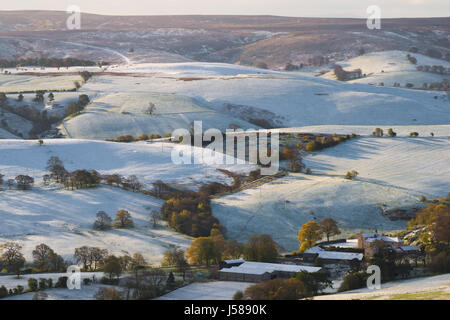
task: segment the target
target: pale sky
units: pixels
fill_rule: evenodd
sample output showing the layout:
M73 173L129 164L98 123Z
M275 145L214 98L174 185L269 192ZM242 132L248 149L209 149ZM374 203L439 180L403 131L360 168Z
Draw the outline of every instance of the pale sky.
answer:
M82 12L117 15L169 15L192 14L247 15L271 15L305 17L353 17L364 18L368 16L366 12L367 7L371 5L378 5L381 9L381 18L404 17L450 17L450 0L444 0L113 0L15 0L11 1L1 0L0 5L0 10L56 10L65 11L69 5L78 5Z

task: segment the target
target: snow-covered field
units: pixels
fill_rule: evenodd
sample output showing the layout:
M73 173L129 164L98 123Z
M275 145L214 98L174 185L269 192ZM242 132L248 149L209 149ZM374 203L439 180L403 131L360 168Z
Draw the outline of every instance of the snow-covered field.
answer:
M24 254L27 260L32 261L32 250L41 243L45 243L66 259L73 261L74 248L85 246L93 246L106 249L112 254L118 255L140 253L151 263L160 263L163 254L166 250L176 247L185 249L189 246L191 239L170 230L162 223L157 228L153 228L150 222L150 210L159 210L163 202L155 198L110 187L99 187L101 188L71 191L63 190L48 190L38 189L27 191L6 190L1 191L0 202L0 243L15 241L22 245ZM115 229L108 231L99 231L93 230L92 224L96 219L96 213L101 210L105 211L112 218L119 209L129 210L136 228L126 229Z
M54 285L60 277L68 276L68 273L40 273L38 274L21 275L19 279L14 275L0 275L0 286L4 286L9 289L15 288L19 285L23 286L26 290L28 287L28 279L33 278L38 280L41 278L48 279L52 279ZM94 279L100 280L103 276L103 272L81 272L81 280L86 279L91 279L96 278ZM82 285L82 287L88 287L83 285Z
M202 121L205 128L217 128L224 131L232 124L245 128L255 127L244 121L217 112L209 107L208 103L183 96L171 94L154 94L142 92L126 92L103 95L99 98L94 100L81 115L64 122L64 128L69 137L88 139L109 139L128 134L137 137L143 133L164 135L170 133L179 128L189 128L193 121ZM150 102L157 107L152 115L144 114Z
M253 170L255 166L239 164L231 165L208 164L210 158L205 157L199 164L193 164L177 165L172 162L171 157L172 149L185 150L183 146L165 142L114 143L110 142L69 139L44 140L43 146L39 146L36 141L14 140L0 140L0 172L5 175L5 180L21 174L26 174L32 176L38 181L42 181L42 176L48 173L45 168L48 160L51 156L58 156L63 162L67 170L72 171L77 169L96 170L103 174L120 174L125 176L136 175L142 183L149 184L158 180L188 187L194 187L201 183L207 183L213 181L218 181L226 183L232 183L232 179L219 172L216 168L223 168L232 171L245 173Z
M401 51L385 51L366 54L349 60L336 62L346 70L361 69L363 74L367 76L360 79L348 81L352 83L373 84L377 85L382 82L385 86L392 87L395 81L404 87L406 83L411 83L416 87L421 88L424 83L440 82L445 79L450 79L450 75L443 75L427 72L423 72L417 71L416 67L420 65L440 65L446 68L450 68L450 63L447 61L433 58L416 53ZM406 55L409 54L417 59L417 64L415 65L409 62ZM335 79L334 71L331 71L322 76L325 78Z
M13 92L15 93L20 92L27 92L40 90L55 91L66 91L76 89L74 82L82 83L82 78L78 75L70 75L48 76L39 76L17 75L0 75L0 92L8 93Z
M253 283L240 282L224 281L213 281L209 282L194 283L178 289L171 292L163 296L156 299L157 300L232 300L234 294L238 291L245 291L246 288L255 284Z
M101 287L107 287L109 286L96 283L96 284L85 285L81 281L81 289L77 289L71 290L63 288L57 288L47 289L43 291L47 296L44 300L93 300L95 295ZM27 289L28 289L28 279L33 278L38 280L41 278L53 280L54 285L60 277L69 276L65 273L48 273L44 274L22 275L18 280L16 276L0 276L0 286L4 286L9 289L15 288L16 286L20 285ZM96 281L100 280L103 276L103 272L81 272L81 280L86 279L96 279ZM32 300L35 294L33 291L29 293L25 293L20 295L12 296L2 299L4 300Z
M320 125L318 126L310 126L286 128L279 129L279 132L294 133L316 133L331 134L335 133L344 135L353 133L364 136L371 136L376 127L383 129L385 136L389 128L391 128L397 133L397 137L409 137L411 132L418 132L420 137L430 137L432 132L435 137L439 137L450 138L450 125L374 125L366 126L344 125Z
M450 297L450 274L436 276L391 282L382 284L380 290L370 290L366 288L339 293L338 294L319 296L314 297L314 300L352 300L357 299L361 300L372 299L380 300L391 299L403 299L401 300L418 299L422 300L437 299L448 300Z
M353 84L299 74L269 71L232 65L200 63L180 63L178 64L145 64L120 67L113 71L117 72L128 71L139 72L140 77L103 75L95 77L83 86L82 91L98 95L125 91L130 94L142 92L161 93L171 93L182 96L187 96L206 101L213 109L223 110L224 103L251 107L272 112L283 120L283 126L330 125L377 125L448 124L450 119L448 112L448 97L442 93L369 86L365 84ZM145 100L141 105L146 106L149 102ZM193 79L185 82L185 77Z
M388 208L405 207L419 205L419 199L423 195L430 199L447 194L450 190L450 141L447 137L408 138L404 137L388 138L362 137L305 157L305 163L312 171L313 175L293 174L258 187L249 189L213 201L213 213L228 230L228 236L245 242L251 234L268 233L288 251L298 249L297 233L305 222L330 217L338 221L340 227L347 235L364 230L402 230L406 225L406 221L391 221L382 215L382 205ZM345 172L355 170L359 172L358 178L353 181L344 179Z
M255 168L250 165L220 165L208 164L208 158L204 158L204 163L193 165L179 165L172 163L171 152L174 147L183 151L184 147L162 142L146 143L117 143L97 141L62 139L55 140L45 140L43 146L39 146L36 141L16 140L0 140L0 172L5 175L5 179L11 179L20 174L26 174L35 178L35 187L29 191L7 190L5 185L0 192L0 243L13 240L22 244L27 259L31 259L31 252L37 244L44 243L50 245L54 250L68 259L72 257L74 248L85 245L106 248L112 253L119 254L141 252L151 263L159 263L165 250L174 247L186 249L192 239L171 231L162 226L156 229L150 228L150 210L154 209L159 210L164 201L144 195L125 191L117 188L107 187L70 191L54 185L43 186L42 178L46 171L46 162L52 156L59 156L68 171L79 169L93 169L106 174L118 173L125 176L136 175L146 188L152 188L151 183L158 180L189 188L196 188L202 183L213 181L231 183L231 179L220 172L216 168L225 168L233 171L247 172ZM130 211L137 228L102 232L92 230L92 225L96 218L95 214L102 209L112 216L121 208Z
M71 290L67 289L59 288L48 289L44 291L47 295L44 300L94 300L94 296L98 291L102 287L109 287L109 286L98 284L92 284L87 286L83 286L81 290ZM21 300L19 301L28 300L32 300L35 294L36 293L25 293L20 295L8 297L1 300Z
M282 127L329 125L441 125L450 123L449 98L444 92L411 90L400 88L377 87L361 83L342 82L300 73L277 72L242 66L219 63L190 62L186 63L151 63L111 66L105 71L93 76L77 93L89 95L92 102L82 114L64 122L64 126L70 138L106 139L125 134L137 135L153 133L166 134L180 127L187 128L193 120L204 120L204 128L218 128L225 131L231 125L246 128L258 127L249 123L251 119L263 118ZM12 74L4 75L3 86L20 86L23 81L28 87L51 89L47 81L64 84L61 79L71 79L72 75L65 75L58 77L44 76L36 77ZM151 101L156 104L156 112L152 116L142 113ZM368 54L364 63L371 66L371 59L380 59ZM398 74L398 70L387 69L383 74ZM42 72L57 71L48 68ZM434 61L423 60L428 64ZM64 74L65 70L61 68L60 73ZM92 71L96 69L85 68Z

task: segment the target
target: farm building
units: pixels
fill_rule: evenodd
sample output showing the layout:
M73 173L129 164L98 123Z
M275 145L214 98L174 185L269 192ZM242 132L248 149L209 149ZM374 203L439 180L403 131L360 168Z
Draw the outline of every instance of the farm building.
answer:
M309 261L313 262L318 258L322 260L325 263L348 263L353 260L362 261L363 257L364 257L363 253L349 252L331 251L327 251L318 246L316 246L311 248L304 252L303 257L305 261Z
M312 273L322 270L320 267L315 267L295 265L254 262L249 262L245 261L236 266L222 268L219 272L220 280L225 281L259 282L273 279L278 277L283 278L290 278L293 274L305 271Z

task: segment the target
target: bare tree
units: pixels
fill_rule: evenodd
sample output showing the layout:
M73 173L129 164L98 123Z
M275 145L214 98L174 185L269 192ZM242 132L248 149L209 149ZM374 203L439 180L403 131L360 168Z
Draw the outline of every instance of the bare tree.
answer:
M96 215L97 219L94 223L93 228L99 230L108 230L112 228L112 221L111 217L108 216L106 212L102 211L98 211Z
M7 270L16 274L18 279L20 276L20 271L22 267L23 267L25 263L25 259L21 251L22 247L18 243L12 242L8 242L0 246L0 251L2 254L0 258L1 263L5 266Z
M152 210L151 213L151 222L153 226L153 228L156 228L158 225L159 221L161 217L161 216L160 212L156 210Z
M146 114L153 115L156 109L156 107L154 103L150 102L149 101L149 106L145 109L144 113Z

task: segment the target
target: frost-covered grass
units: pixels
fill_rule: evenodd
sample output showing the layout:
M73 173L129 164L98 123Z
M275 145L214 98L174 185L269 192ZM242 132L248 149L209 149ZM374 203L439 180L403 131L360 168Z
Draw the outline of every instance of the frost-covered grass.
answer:
M40 273L38 274L32 274L22 275L18 279L16 275L0 275L0 286L4 286L9 289L15 288L19 285L23 286L26 289L28 289L28 279L32 278L38 280L41 278L48 279L52 279L54 286L60 277L68 276L68 273ZM96 278L94 279L100 280L103 276L103 272L81 272L81 280L86 279L91 279Z
M100 288L109 286L97 284L92 284L87 286L83 286L80 290L72 290L60 288L48 289L44 291L48 296L44 300L94 300L94 296ZM14 296L8 297L1 300L32 300L35 294L36 293L23 293L25 294Z
M370 290L366 288L349 291L331 295L316 296L313 300L350 300L354 299L367 300L415 300L419 299L428 300L448 300L450 296L450 274L445 274L443 275L397 281L381 284L381 290Z
M170 143L159 142L119 143L70 139L50 139L45 141L42 147L36 141L0 140L0 172L5 175L5 179L13 178L19 174L27 174L33 176L38 182L42 181L42 176L48 173L46 169L46 163L51 156L58 156L63 162L67 170L72 171L78 169L96 170L103 174L121 174L125 176L136 175L142 183L149 184L158 180L187 187L195 187L202 183L207 183L213 181L219 181L225 183L232 183L232 179L219 172L216 168L222 168L237 172L245 173L255 169L255 166L247 165L232 165L208 164L210 158L206 157L198 164L177 165L172 162L171 157L172 149L185 150L183 146Z
M194 283L178 289L171 292L155 300L232 300L234 294L238 291L245 291L246 288L254 284L254 283L239 282L225 281L212 281L210 282Z
M436 59L416 53L397 51L386 51L369 53L349 60L336 62L346 70L352 70L360 68L367 76L359 79L349 81L349 83L354 83L373 84L378 85L381 81L386 86L392 87L395 82L399 82L403 88L406 83L412 83L416 87L421 88L424 83L440 82L445 79L449 79L449 76L426 72L417 71L416 67L420 65L440 65L446 68L450 67L450 63L444 60ZM417 64L415 65L409 62L406 55L409 54L417 59ZM324 78L335 79L334 71L331 71L323 76Z
M446 195L450 190L450 171L448 165L450 161L450 140L446 138L382 138L366 137L348 141L337 146L305 157L305 163L312 171L313 175L293 174L258 187L213 200L213 213L228 230L228 236L243 241L253 234L268 233L288 251L298 249L297 233L304 223L311 220L319 221L327 216L335 219L344 232L343 236L363 230L402 230L406 225L406 221L392 221L384 217L381 209L383 205L389 208L419 205L421 195L431 198ZM358 178L353 181L344 179L345 172L355 170L359 172Z
M386 136L389 128L391 128L397 133L397 137L409 137L411 132L418 132L420 137L431 137L431 133L433 133L435 137L444 137L446 138L450 137L450 125L375 125L365 126L343 125L322 125L318 126L310 126L287 128L283 128L279 129L280 132L297 133L318 133L331 134L335 133L344 135L353 133L365 136L371 136L376 127L382 128ZM389 137L385 137L383 138L389 139Z
M51 156L59 156L68 171L79 169L96 170L104 174L118 173L125 176L136 175L148 190L152 188L151 183L159 180L179 186L197 189L200 184L215 181L231 184L232 180L216 169L223 168L239 172L248 172L256 167L249 165L219 165L209 164L208 158L196 165L175 165L171 159L171 152L173 148L184 150L183 146L163 142L145 143L118 143L98 141L64 139L44 140L44 145L39 146L36 141L16 140L0 140L0 172L5 175L5 180L13 178L20 174L26 174L35 178L35 187L30 191L7 190L5 185L0 192L0 242L17 241L23 245L26 258L31 260L31 252L37 244L46 243L67 259L71 259L75 248L85 245L106 248L112 253L120 255L127 253L141 252L151 263L159 263L164 252L169 248L178 247L186 249L192 239L169 230L164 226L155 229L150 227L150 213L152 209L159 210L164 201L147 196L111 187L101 187L71 191L62 189L56 185L42 186L42 178L46 173L46 163ZM92 227L97 211L104 210L112 217L120 208L130 211L136 226L134 229L113 230L106 232L94 231Z
M0 75L0 92L8 93L31 92L40 90L53 91L65 91L74 90L75 88L74 82L76 81L82 84L82 78L78 75L45 76L16 75Z
M44 190L38 189L27 191L6 190L1 191L0 202L0 243L11 241L16 241L22 245L24 254L28 261L32 261L32 250L41 243L45 243L66 259L73 261L73 255L75 247L92 246L108 249L111 254L121 255L139 252L151 263L160 263L163 253L167 250L174 247L186 249L191 241L190 237L184 236L172 231L162 222L157 228L153 228L150 222L150 210L160 210L163 201L155 198L110 187L70 191L58 190ZM107 231L94 231L92 225L96 218L96 213L101 210L105 211L112 218L119 209L129 210L136 227L128 229L115 229Z
M111 67L103 74L93 76L78 92L88 95L93 102L83 113L63 123L70 138L107 139L126 134L139 135L143 133L167 134L178 128L188 128L193 120L203 120L205 128L217 128L225 131L232 123L246 129L256 127L246 122L252 118L266 118L269 122L276 119L280 126L353 125L424 125L449 124L448 96L441 92L410 90L400 88L376 87L361 83L342 82L298 73L277 72L228 64L195 62L191 63L161 63L133 64ZM154 117L141 113L150 102L156 103L156 111ZM72 76L65 75L58 77L45 76L31 78L40 80L58 81ZM26 85L38 89L28 77L17 82L25 81ZM227 104L235 105L230 112L225 108ZM397 69L382 74L397 74ZM369 55L365 64L372 66ZM26 76L10 75L12 79Z

